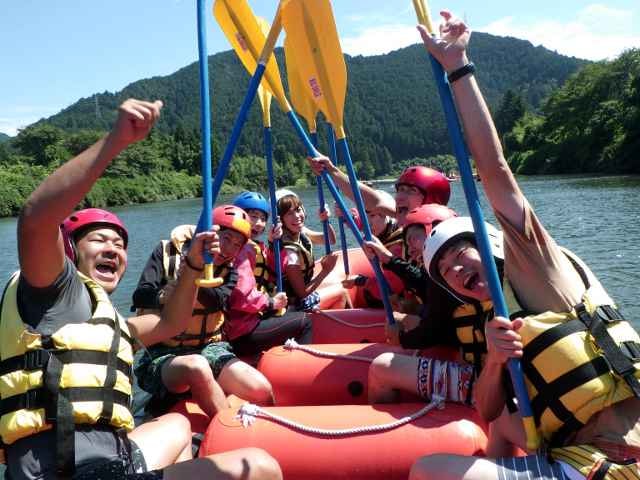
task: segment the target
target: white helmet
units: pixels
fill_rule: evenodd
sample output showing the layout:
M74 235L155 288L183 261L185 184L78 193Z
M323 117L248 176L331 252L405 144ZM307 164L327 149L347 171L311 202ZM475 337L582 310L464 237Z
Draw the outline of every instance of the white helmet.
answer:
M471 217L455 217L446 220L436 225L432 230L423 247L423 258L425 268L433 280L459 298L459 294L451 290L438 271L438 262L444 252L458 240L465 239L476 245L475 234ZM489 223L485 222L485 226L488 235L490 248L493 255L496 260L504 261L503 235L501 231L497 229Z
M294 192L290 190L286 189L282 188L284 189L279 189L275 191L276 202L277 202L282 198L286 196L293 196L297 198L299 198L297 194Z

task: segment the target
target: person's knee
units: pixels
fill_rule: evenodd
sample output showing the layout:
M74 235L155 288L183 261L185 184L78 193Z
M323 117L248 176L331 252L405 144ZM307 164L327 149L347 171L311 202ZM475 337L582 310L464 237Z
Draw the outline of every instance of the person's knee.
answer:
M258 478L262 480L281 480L283 476L281 469L277 461L272 456L262 449L256 448L249 448L248 456L250 459L250 466L252 473L255 473L255 478Z
M249 385L252 397L256 402L269 405L274 403L274 396L273 387L266 377L256 370L252 377Z
M191 425L188 419L184 415L177 413L169 413L159 417L159 420L163 422L167 428L175 445L180 445L181 450L191 445L192 439L192 434Z
M193 355L189 355L184 357L183 367L184 371L184 378L185 382L192 386L195 385L201 385L213 380L213 374L210 366L206 358L201 355L195 354Z
M437 476L444 473L444 468L446 465L446 455L435 454L423 457L417 460L413 465L410 471L409 480L427 480L440 477Z
M368 373L369 381L378 383L383 382L387 380L389 376L389 372L391 371L394 354L389 352L386 352L374 358L374 359L370 365Z
M238 395L246 400L264 405L269 405L274 403L274 395L272 385L264 375L254 368L242 362L230 363L224 367L219 378L223 379L223 387L226 393L230 393Z

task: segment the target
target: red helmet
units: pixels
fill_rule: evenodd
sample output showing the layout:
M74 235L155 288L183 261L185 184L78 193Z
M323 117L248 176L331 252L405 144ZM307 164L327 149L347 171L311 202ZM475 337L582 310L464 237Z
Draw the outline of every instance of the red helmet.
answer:
M213 223L223 228L228 228L242 234L248 241L251 237L251 224L247 213L242 209L233 205L223 205L216 207L213 211Z
M400 185L409 185L417 188L424 194L423 204L430 204L435 203L445 205L448 203L450 196L450 185L448 179L439 171L423 166L412 166L407 168L402 172L395 185L396 191Z
M74 212L65 219L61 225L65 250L66 255L75 263L76 259L75 248L75 234L80 230L90 225L103 226L114 229L123 238L126 250L128 243L128 233L123 223L116 214L97 208L89 208Z
M417 224L432 227L443 221L453 217L457 217L457 213L451 209L443 205L431 203L433 204L426 204L410 211L406 216L406 222L405 231L410 225Z

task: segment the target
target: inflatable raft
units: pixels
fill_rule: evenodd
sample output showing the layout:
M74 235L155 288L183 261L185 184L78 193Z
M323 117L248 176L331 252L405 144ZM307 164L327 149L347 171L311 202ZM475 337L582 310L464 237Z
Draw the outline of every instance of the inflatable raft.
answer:
M279 421L259 415L244 426L236 410L230 409L220 412L210 423L201 445L200 456L243 447L257 447L265 449L279 462L286 480L322 480L333 479L356 480L406 480L412 464L421 456L437 453L447 453L470 455L482 453L486 446L486 429L473 409L462 405L446 404L442 410L435 408L416 419L386 431L366 432L367 428L391 423L425 410L425 403L408 404L287 407L272 407L263 409L266 413L295 423L301 427L284 425ZM299 430L303 425L317 429L348 429L344 434L323 434L319 432L306 432Z

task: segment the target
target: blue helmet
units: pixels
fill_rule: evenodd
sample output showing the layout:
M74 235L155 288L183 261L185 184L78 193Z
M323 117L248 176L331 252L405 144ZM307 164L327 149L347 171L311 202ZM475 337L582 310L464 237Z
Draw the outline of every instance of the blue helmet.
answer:
M262 194L255 192L245 191L236 196L232 203L236 206L241 208L246 211L253 209L261 211L265 213L268 219L270 210L269 204Z

